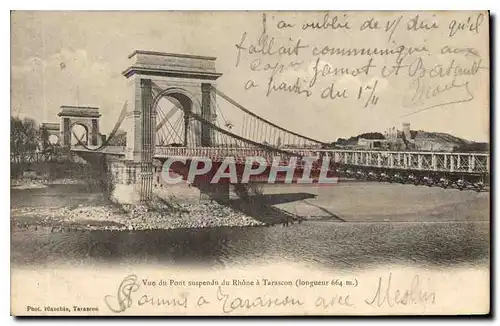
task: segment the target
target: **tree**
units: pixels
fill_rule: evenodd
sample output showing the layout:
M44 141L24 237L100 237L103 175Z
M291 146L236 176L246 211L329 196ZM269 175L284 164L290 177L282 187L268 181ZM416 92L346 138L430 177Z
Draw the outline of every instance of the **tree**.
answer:
M39 127L34 119L28 118L21 119L18 117L11 117L11 130L10 137L11 153L15 154L20 162L24 162L31 154L39 148L40 135L40 131Z
M40 132L40 137L42 148L44 151L51 145L49 139L49 134L45 126L42 126Z
M341 145L346 145L348 141L347 139L343 138L338 138L336 142L334 142L334 144Z

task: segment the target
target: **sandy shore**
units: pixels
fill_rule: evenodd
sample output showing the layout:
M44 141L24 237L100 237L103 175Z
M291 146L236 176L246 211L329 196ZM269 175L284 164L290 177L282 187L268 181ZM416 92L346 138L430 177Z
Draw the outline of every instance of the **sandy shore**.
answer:
M88 196L88 200L83 204L65 206L60 204L56 206L50 201L50 196L56 196L59 200L59 194L44 188L54 185L64 185L81 184L77 180L55 180L51 181L32 179L19 179L10 182L12 189L29 191L26 196L48 196L44 203L36 207L20 204L11 208L11 221L14 229L47 229L53 232L69 230L137 230L171 229L188 228L262 226L285 222L289 223L299 219L292 214L282 214L279 210L270 212L272 216L262 216L270 213L260 210L267 207L264 202L243 203L239 198L235 200L234 195L230 203L221 204L214 201L200 201L200 190L194 187L190 187L186 184L181 184L166 188L155 187L153 191L155 199L146 205L121 205L113 203L93 193L89 194L77 192L70 196L79 198ZM37 195L33 194L32 191L41 192ZM67 195L64 191L61 195Z

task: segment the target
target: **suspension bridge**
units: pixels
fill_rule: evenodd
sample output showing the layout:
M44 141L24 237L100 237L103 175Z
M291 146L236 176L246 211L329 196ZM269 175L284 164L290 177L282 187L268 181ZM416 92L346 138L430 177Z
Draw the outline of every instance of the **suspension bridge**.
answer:
M122 202L146 202L151 199L154 186L159 183L162 163L169 158L181 158L189 162L199 157L218 163L231 156L238 165L247 165L247 157L264 157L267 167L263 173L269 173L269 168L277 157L280 165L288 165L291 160L296 160L298 170L305 168L304 157L315 157L312 169L316 171L325 159L329 160L329 170L337 175L382 181L434 185L446 188L454 185L460 189L470 188L480 191L489 180L489 154L474 153L412 152L372 151L329 149L326 143L298 133L276 124L257 114L217 88L216 81L222 75L215 70L216 58L212 57L165 53L148 51L135 51L128 57L133 63L122 73L129 82L133 99L124 105L113 129L107 138L99 137L99 114L97 108L62 106L59 115L61 120L59 130L51 130L60 138L61 146L79 155L105 154L109 161L108 168L114 184L115 198ZM210 184L200 179L194 184L213 198L223 198L228 195L228 183ZM113 140L119 130L126 129L126 145L114 147ZM83 126L86 133L81 137L76 137L71 128L77 124ZM172 166L175 171L185 177L186 169ZM76 145L70 145L75 137Z

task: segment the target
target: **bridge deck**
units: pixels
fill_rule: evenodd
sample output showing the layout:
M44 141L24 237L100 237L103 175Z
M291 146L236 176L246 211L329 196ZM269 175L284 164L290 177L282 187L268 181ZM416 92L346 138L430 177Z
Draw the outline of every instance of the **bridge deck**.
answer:
M285 162L295 155L306 157L316 157L318 160L325 157L338 164L359 167L382 169L409 170L475 174L486 174L490 172L490 154L482 153L422 152L374 151L357 150L323 149L285 148L284 151L290 152L290 156L284 155L279 155L280 161ZM263 157L270 165L276 155L266 150L253 148L201 147L172 147L156 146L154 156L156 158L181 157L188 158L201 157L208 158L214 161L222 161L226 157L234 157L236 162L244 163L247 157ZM99 153L118 155L125 155L125 146L109 146L100 150ZM73 147L71 151L80 152L93 152L82 147ZM305 162L299 159L297 163L300 167Z
M107 146L98 150L97 151L92 148L88 149L82 146L80 146L76 145L71 148L71 151L76 152L93 152L107 154L118 155L123 156L125 155L126 147L124 146Z
M412 170L444 172L458 172L476 174L490 173L489 154L481 153L460 153L438 152L408 152L386 151L345 150L313 149L300 149L286 148L292 154L317 158L326 157L338 164L345 165L383 169ZM234 157L237 162L245 162L246 157L259 156L265 158L267 162L271 163L274 157L268 151L251 148L234 148L200 147L193 148L179 147L156 147L154 156L158 158L175 157L207 157L215 161L220 161L227 157ZM286 162L287 158L282 155L282 160ZM300 159L298 165L304 164Z
M355 166L405 170L434 171L455 173L454 172L478 174L489 173L490 167L489 154L481 153L463 153L441 152L408 152L386 151L340 150L317 150L318 153L322 152L336 163ZM303 155L311 151L306 151L298 150Z

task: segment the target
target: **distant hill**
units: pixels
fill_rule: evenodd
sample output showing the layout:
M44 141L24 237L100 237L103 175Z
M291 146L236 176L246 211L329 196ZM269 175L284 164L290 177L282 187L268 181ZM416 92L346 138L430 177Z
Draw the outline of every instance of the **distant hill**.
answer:
M489 152L489 143L485 142L475 142L471 141L445 133L433 132L427 132L418 130L413 139L417 148L421 150L443 150L457 152Z
M472 143L465 144L455 149L455 152L489 152L490 148L489 143L481 142L470 142Z
M411 138L408 149L415 150L423 150L463 152L489 152L489 144L482 142L474 142L445 133L439 132L429 132L421 130L411 130L410 132ZM337 141L331 143L332 147L339 146L357 146L359 138L370 139L385 139L384 134L377 132L370 132L347 138L338 138ZM399 139L403 134L399 131Z
M418 130L414 135L412 132L412 138L410 141L410 145L412 149L426 151L441 151L452 152L456 150L456 148L463 146L470 142L460 137L453 136L449 134L437 132L427 132L422 130Z
M353 145L357 144L357 143L360 138L369 139L385 139L384 135L382 133L378 132L368 132L370 133L365 133L354 136L347 139L343 138L338 138L337 141L332 143L332 145L340 145L344 146L347 145Z

